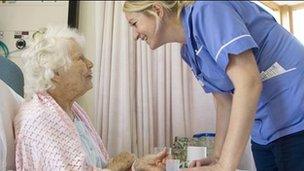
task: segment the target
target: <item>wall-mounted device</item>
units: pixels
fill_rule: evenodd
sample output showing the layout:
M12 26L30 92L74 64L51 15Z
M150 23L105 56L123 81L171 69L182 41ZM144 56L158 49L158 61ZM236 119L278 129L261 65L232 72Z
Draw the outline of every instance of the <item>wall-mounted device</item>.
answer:
M66 26L77 27L78 11L78 2L70 1L0 1L0 9L1 13L0 18L0 41L4 43L8 48L10 53L9 58L18 64L20 53L29 43L29 41L34 33L41 28L49 25L62 26Z

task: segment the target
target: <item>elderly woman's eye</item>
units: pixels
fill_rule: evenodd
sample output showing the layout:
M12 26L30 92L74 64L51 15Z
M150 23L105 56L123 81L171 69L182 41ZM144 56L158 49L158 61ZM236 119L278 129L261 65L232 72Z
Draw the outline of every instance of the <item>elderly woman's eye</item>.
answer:
M80 58L79 59L84 61L85 59L85 57L84 56L80 56Z

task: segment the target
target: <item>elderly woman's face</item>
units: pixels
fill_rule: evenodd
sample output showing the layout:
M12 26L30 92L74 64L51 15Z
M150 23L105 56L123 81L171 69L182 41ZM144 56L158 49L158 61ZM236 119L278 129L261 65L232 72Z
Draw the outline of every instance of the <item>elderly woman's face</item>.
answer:
M57 74L58 78L57 84L59 84L58 88L62 88L66 90L65 93L71 93L75 95L80 96L82 95L90 89L92 88L92 72L91 70L93 66L92 62L86 58L83 54L82 49L74 40L70 40L69 52L70 60L71 58L71 63L70 67L66 70L62 68L58 70Z

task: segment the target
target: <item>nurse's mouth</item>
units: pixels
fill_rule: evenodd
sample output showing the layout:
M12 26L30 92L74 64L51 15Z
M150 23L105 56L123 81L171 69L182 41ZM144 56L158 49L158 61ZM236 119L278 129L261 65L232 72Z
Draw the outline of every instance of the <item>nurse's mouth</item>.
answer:
M148 37L146 37L145 36L144 41L146 41L146 43L149 43Z

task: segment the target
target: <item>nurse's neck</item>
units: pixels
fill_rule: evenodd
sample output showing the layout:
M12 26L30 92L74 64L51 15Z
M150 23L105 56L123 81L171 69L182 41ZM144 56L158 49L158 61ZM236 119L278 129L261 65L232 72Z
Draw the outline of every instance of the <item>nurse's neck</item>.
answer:
M185 34L182 22L181 20L178 20L174 18L169 18L166 23L166 31L165 29L166 35L166 40L169 41L165 43L179 43L184 44L185 40Z

